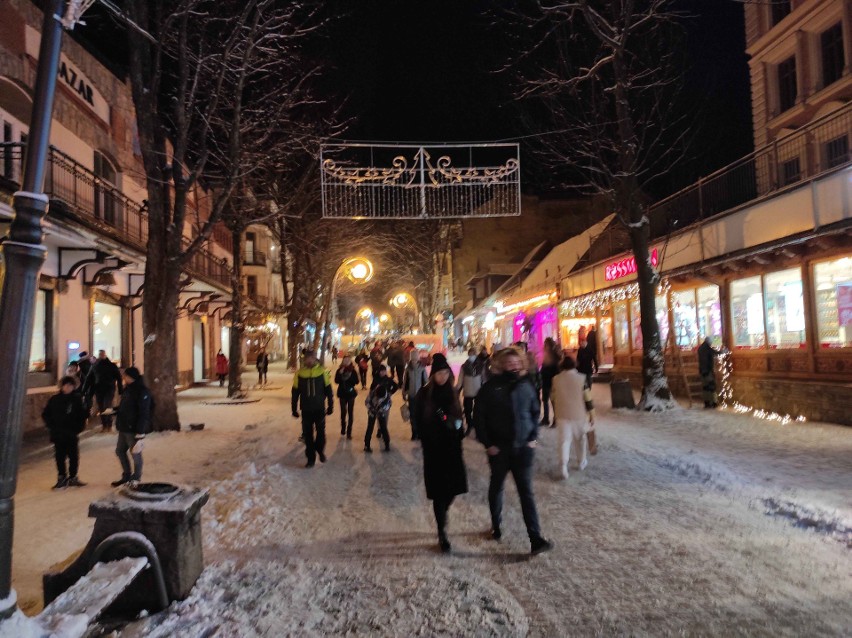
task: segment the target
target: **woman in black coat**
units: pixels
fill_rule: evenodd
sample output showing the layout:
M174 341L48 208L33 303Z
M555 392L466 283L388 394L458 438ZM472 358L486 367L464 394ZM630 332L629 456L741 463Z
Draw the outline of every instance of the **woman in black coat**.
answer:
M466 471L463 458L462 443L464 437L463 412L456 393L453 388L451 368L442 354L435 354L433 360L429 382L419 390L415 404L423 452L425 485L427 496L432 501L438 532L439 545L442 552L449 552L451 547L446 535L446 525L448 510L456 495L467 493Z

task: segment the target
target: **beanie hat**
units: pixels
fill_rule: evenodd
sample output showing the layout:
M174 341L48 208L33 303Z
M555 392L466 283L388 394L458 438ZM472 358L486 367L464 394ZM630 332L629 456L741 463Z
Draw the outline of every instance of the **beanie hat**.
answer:
M432 365L430 375L433 375L437 372L444 370L452 370L445 356L440 353L436 353L432 359Z
M125 367L124 374L135 381L139 380L141 378L141 374L137 367Z

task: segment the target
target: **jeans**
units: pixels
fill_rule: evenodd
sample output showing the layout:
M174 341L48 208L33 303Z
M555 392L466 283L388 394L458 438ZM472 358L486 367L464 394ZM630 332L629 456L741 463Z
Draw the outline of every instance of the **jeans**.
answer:
M354 416L354 411L355 397L353 396L348 398L339 398L341 414L341 434L345 433L351 436ZM347 423L347 414L348 416L348 426Z
M541 392L541 396L543 408L543 415L542 422L550 425L550 405L551 387L543 386Z
M55 458L58 476L65 477L76 477L78 472L79 460L79 454L78 439L76 435L69 436L57 437L54 443ZM66 458L68 462L67 473L66 470Z
M501 449L497 455L488 457L491 473L488 497L493 529L497 530L501 527L504 490L504 484L507 474L511 472L520 498L523 516L531 542L541 537L539 521L533 494L532 485L534 450L527 446L516 449Z
M475 408L476 397L469 397L465 396L463 400L463 407L465 420L467 429L465 433L469 433L473 426L473 416Z
M99 413L111 408L112 408L115 395L115 389L111 389L107 391L99 390L95 392L95 398ZM112 427L113 423L113 416L101 416L100 419L103 428L108 429Z
M141 480L143 465L142 453L131 453L130 451L136 443L135 433L126 432L118 432L118 436L116 448L116 452L122 467L122 478L128 480L133 480L137 481ZM132 472L128 453L132 457L133 463L133 468Z
M304 441L306 448L305 453L309 463L314 463L316 458L317 453L324 453L326 440L325 433L325 418L326 414L324 410L313 412L302 412L302 432Z
M379 431L379 438L384 439L385 445L385 449L389 449L389 435L387 427L388 416L387 413L380 413L376 415L369 415L367 429L365 437L365 447L369 447L372 437L374 426L378 419Z
M439 536L444 536L447 522L448 510L454 499L453 495L448 497L433 499L433 510Z

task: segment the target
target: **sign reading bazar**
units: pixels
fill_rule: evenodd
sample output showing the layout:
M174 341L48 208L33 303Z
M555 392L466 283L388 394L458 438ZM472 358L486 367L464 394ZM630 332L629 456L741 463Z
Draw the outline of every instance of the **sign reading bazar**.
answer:
M605 281L611 281L616 280L629 275L637 273L636 262L635 257L630 257L609 264L605 266ZM655 268L658 264L658 252L655 247L651 252L650 262Z
M65 86L81 99L98 118L108 124L110 120L110 107L106 100L90 80L65 54L61 52L57 78L60 83ZM37 60L39 52L40 38L40 33L34 28L27 26L25 33L25 45L27 54Z

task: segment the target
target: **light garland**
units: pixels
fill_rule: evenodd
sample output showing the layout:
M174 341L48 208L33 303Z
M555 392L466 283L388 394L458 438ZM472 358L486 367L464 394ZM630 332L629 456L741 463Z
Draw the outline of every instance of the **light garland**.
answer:
M587 315L591 310L607 308L615 303L638 298L639 294L639 285L636 281L626 285L594 292L565 301L561 305L562 314L569 316ZM660 281L656 294L669 296L671 292L671 285L667 277Z
M794 418L788 414L782 415L778 413L748 406L733 399L733 390L731 382L733 367L730 351L726 351L719 355L719 365L721 372L721 389L719 393L721 409L729 409L738 414L749 414L753 417L786 425L792 422L803 423L808 420L801 415Z
M504 306L500 300L495 304L498 315L504 316L510 313L514 310L533 305L541 305L548 302L554 301L556 296L556 292L541 294L530 298L523 301Z

